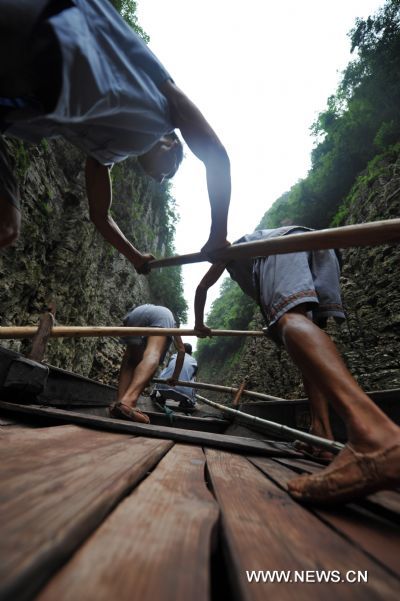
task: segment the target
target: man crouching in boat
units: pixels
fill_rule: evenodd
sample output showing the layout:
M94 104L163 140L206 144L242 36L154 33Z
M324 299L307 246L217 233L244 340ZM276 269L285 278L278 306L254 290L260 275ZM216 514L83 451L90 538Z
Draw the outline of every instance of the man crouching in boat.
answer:
M242 289L258 303L266 321L268 335L277 342L283 344L302 374L306 391L309 397L312 417L311 433L333 440L328 415L328 400L342 418L347 427L348 443L327 468L316 474L297 477L288 483L289 493L298 500L323 504L348 501L381 489L392 488L400 484L400 428L385 415L361 389L346 367L334 343L321 328L330 315L341 321L344 317L340 297L338 261L334 250L318 250L214 263L197 287L195 301L195 330L199 337L210 335L211 331L204 323L204 308L208 289L219 279L225 268ZM272 230L260 230L241 238L235 244L308 231L308 227L286 226Z
M137 422L146 423L150 422L148 415L137 409L136 405L140 395L148 384L159 366L163 361L173 339L178 352L174 372L167 381L169 385L174 386L177 381L183 365L185 354L185 349L181 337L177 335L173 336L162 335L122 337L121 342L127 345L121 366L118 388L118 400L109 407L110 416ZM124 326L131 327L142 327L175 328L176 324L172 312L166 307L149 304L145 304L131 309L125 317L123 321Z

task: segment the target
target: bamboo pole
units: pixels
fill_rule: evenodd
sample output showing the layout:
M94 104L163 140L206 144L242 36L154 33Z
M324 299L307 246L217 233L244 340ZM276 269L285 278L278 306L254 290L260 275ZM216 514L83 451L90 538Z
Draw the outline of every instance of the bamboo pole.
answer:
M243 394L244 389L245 391L245 386L248 381L248 376L246 376L243 381L242 381L232 402L233 407L237 407L240 403L240 400Z
M191 387L197 389L210 390L218 392L225 392L235 394L238 392L238 388L212 384L206 383L187 381L183 381L179 380L176 385L180 386ZM262 393L251 391L243 390L242 394L252 398L256 398L261 400L282 403L288 403L295 402L297 401L292 401L278 397L276 397ZM165 384L166 380L158 378L154 378L152 381L156 383Z
M235 259L264 256L309 250L371 246L383 244L391 244L400 242L400 218L367 223L293 234L264 240L244 243L230 246L213 254L213 260L225 260L229 261ZM179 255L162 259L150 261L148 265L151 269L167 266L181 265L209 260L206 256L199 252L185 255Z
M343 449L344 445L335 441L331 441L281 424L250 415L235 409L230 408L205 398L196 394L196 398L205 403L220 410L224 413L231 415L238 419L242 423L249 425L257 425L257 429L262 429L267 433L273 433L288 437L293 440L300 440L314 446L329 450L334 453L338 453Z
M185 336L196 336L195 329L173 328L127 327L123 326L119 327L85 326L56 326L51 330L50 337L58 338L63 337L118 337L152 335L159 335L172 336L176 335ZM38 331L38 326L4 326L0 328L0 339L15 339L32 338ZM211 330L211 336L252 336L261 337L265 336L264 331L226 330Z

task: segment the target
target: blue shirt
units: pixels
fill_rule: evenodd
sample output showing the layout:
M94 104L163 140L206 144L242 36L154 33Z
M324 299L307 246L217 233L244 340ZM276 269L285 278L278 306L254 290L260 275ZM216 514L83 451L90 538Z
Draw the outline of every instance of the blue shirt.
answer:
M37 143L43 137L53 137L62 136L104 165L120 161L131 155L140 155L147 151L165 134L173 131L174 127L170 118L168 101L160 90L160 85L172 78L151 51L135 32L128 26L109 2L104 0L75 0L75 5L51 17L49 21L60 43L63 61L61 93L54 111L49 114L22 121L15 121L7 130L6 134Z
M189 353L185 353L184 361L183 364L179 379L183 381L192 381L197 370L197 361ZM174 391L182 395L194 400L195 394L195 390L190 387L179 386L171 387L165 384L157 384L155 388L157 390L165 390ZM177 354L174 354L171 358L169 364L161 373L159 377L162 379L167 379L172 377L175 367L177 358Z

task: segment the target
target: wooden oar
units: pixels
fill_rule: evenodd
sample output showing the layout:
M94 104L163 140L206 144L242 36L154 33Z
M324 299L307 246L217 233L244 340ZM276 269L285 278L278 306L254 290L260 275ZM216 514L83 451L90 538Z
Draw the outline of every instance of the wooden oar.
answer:
M56 326L51 329L50 337L118 337L152 335L165 335L196 336L195 329L173 328L128 327L76 326ZM0 339L13 339L30 338L34 336L38 330L37 326L4 326L0 328ZM211 330L211 336L256 336L261 337L265 336L263 331L222 330L221 330Z
M213 260L217 261L279 254L309 250L371 246L383 244L391 244L400 242L400 219L387 220L300 233L292 234L264 240L244 243L230 246L213 254ZM184 255L179 255L151 261L148 265L152 269L160 267L180 265L210 260L203 254L198 252Z
M177 383L178 386L182 386L189 387L197 389L210 390L223 393L225 392L235 394L238 392L238 388L212 384L199 382L185 381L179 380ZM291 401L291 400L273 396L262 393L251 391L243 390L242 394L250 397L255 398L266 401L285 403L292 403L297 401ZM153 382L162 384L166 384L166 380L158 378L154 378Z
M337 454L345 446L335 441L331 441L281 424L250 415L240 411L225 406L210 400L196 394L196 398L208 405L218 409L224 413L239 418L239 421L250 426L256 424L258 429L263 429L266 433L271 432L295 440L300 440L317 447L323 448Z

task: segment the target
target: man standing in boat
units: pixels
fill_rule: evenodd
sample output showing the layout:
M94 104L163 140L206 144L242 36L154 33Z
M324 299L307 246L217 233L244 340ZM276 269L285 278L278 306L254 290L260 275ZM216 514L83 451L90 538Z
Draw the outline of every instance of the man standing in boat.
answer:
M226 268L245 293L252 297L259 305L267 324L266 333L279 344L283 344L302 374L306 391L310 400L312 419L311 433L333 440L329 421L328 401L343 419L347 427L348 443L328 467L317 474L298 477L288 484L289 492L297 499L307 502L331 503L337 501L347 501L386 488L392 488L400 484L400 428L389 419L361 389L346 367L333 341L321 328L330 316L340 320L345 319L340 298L338 258L333 250L318 250L260 257L255 259L241 259L214 263L198 285L195 298L195 329L201 338L212 334L204 322L204 309L208 289L217 281ZM271 230L260 230L241 238L235 244L304 232L309 228L286 226Z
M204 163L212 218L210 235L202 250L206 254L227 245L227 219L231 186L229 158L223 145L196 105L179 89L166 69L134 31L128 26L109 2L101 0L2 0L0 15L0 133L36 143L44 137L63 137L82 150L86 156L86 183L90 218L106 240L128 259L139 273L146 272L148 261L155 257L140 252L126 238L110 215L112 195L109 171L110 165L136 155L145 173L160 182L175 175L183 156L182 145L174 130L178 129L192 152ZM0 247L9 245L19 237L21 219L18 188L6 142L0 137Z
M110 416L122 419L144 423L150 423L149 417L136 407L140 395L148 384L159 366L163 361L173 339L178 352L174 369L167 381L170 386L174 386L179 377L185 359L185 349L181 337L177 335L149 335L143 336L135 335L121 338L121 342L127 346L123 358L119 377L117 401L110 406ZM176 328L175 320L171 311L166 307L149 304L145 304L131 309L123 320L123 325L129 327L168 328Z

